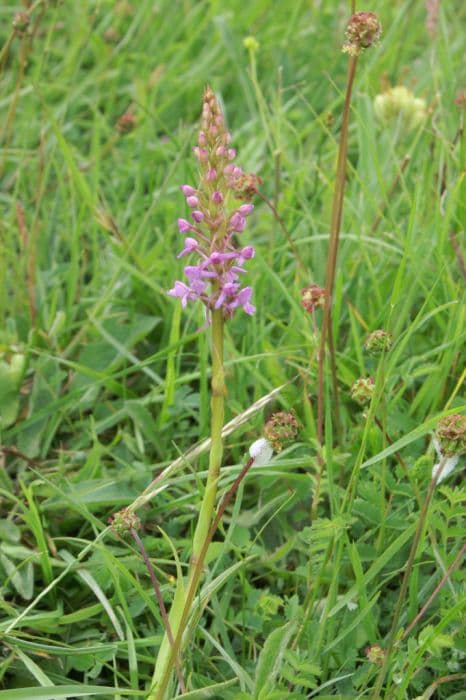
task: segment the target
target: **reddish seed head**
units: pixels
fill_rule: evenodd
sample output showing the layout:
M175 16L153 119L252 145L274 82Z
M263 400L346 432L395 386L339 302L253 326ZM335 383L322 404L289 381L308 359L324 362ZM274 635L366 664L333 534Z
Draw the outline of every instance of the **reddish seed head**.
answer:
M355 56L359 55L366 49L373 45L380 39L382 28L377 16L371 12L359 12L352 15L349 21L346 32L346 41L343 47L343 51Z
M16 36L21 37L26 36L29 26L30 22L30 18L28 12L18 12L14 17L12 24L13 30Z
M301 302L306 311L313 313L316 309L324 306L326 295L325 289L315 284L312 284L301 290Z

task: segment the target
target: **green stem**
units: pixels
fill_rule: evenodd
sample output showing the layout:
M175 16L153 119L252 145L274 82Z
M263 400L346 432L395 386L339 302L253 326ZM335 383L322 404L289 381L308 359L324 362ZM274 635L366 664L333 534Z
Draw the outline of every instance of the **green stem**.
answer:
M219 476L223 453L222 431L224 420L225 385L223 361L224 349L224 327L223 310L212 310L212 370L211 393L211 443L207 481L194 535L190 569L185 595L174 601L170 615L170 624L173 631L174 642L171 646L164 637L157 659L153 677L153 685L147 700L163 700L173 671L173 662L180 653L183 637L190 611L203 569L203 564L207 551L216 499Z
M435 477L431 481L419 517L417 526L405 570L394 614L385 652L384 662L380 670L373 693L370 700L378 700L382 697L381 693L383 685L389 666L393 649L395 645L399 621L416 555L427 517L429 508L437 482L445 466L447 460L444 458ZM385 697L388 697L389 688L387 687Z

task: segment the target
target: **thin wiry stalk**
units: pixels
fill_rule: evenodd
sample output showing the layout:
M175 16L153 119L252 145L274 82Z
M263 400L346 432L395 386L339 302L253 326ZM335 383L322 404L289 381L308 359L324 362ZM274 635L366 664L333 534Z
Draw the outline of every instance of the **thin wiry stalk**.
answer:
M337 384L335 349L331 327L331 309L336 269L346 176L346 168L350 107L352 90L357 64L357 56L351 56L349 60L347 84L343 112L334 195L333 197L330 233L325 279L325 295L323 316L319 347L318 360L317 422L317 436L321 447L324 442L324 381L325 349L328 341L332 374L334 416L338 434L340 425L339 412L338 383ZM318 458L319 468L316 481L311 512L314 519L316 516L320 494L321 482L326 461L320 455Z

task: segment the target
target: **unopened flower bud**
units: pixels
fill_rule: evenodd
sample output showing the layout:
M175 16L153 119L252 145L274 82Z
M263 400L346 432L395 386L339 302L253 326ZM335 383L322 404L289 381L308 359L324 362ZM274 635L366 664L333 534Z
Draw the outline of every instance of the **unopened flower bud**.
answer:
M279 452L288 444L294 441L301 427L294 410L292 409L288 412L277 412L270 417L264 427L263 432L264 436L270 443L275 451Z
M325 304L326 293L325 289L315 284L312 284L301 290L301 302L306 311L313 313L318 308L322 308Z
M196 190L192 186L185 184L180 187L180 188L182 192L186 197L191 196L196 194Z
M116 125L116 129L120 134L124 134L129 133L135 128L137 124L137 120L135 115L129 110L128 110L118 118Z
M374 331L368 335L364 343L364 348L370 355L377 356L390 350L393 344L393 336L388 332L380 329Z
M253 53L255 53L259 50L260 46L260 45L256 38L252 36L248 36L243 39L243 46L249 51Z
M353 56L358 56L366 49L373 45L380 39L382 28L377 16L371 12L358 12L353 14L349 21L346 32L346 42L343 47L343 51Z
M222 193L218 191L215 191L212 195L212 201L216 204L220 204L222 203L224 198L223 197Z
M442 455L449 457L466 453L466 416L459 414L452 414L441 419L437 425L436 435Z
M375 384L373 377L362 377L355 381L352 385L350 391L351 398L357 402L361 405L369 403L371 399L374 392Z
M199 200L196 195L191 195L186 198L186 202L190 208L193 208L198 206L199 204Z
M193 219L196 223L201 223L204 219L204 213L198 210L193 210L195 211L192 211L191 215Z

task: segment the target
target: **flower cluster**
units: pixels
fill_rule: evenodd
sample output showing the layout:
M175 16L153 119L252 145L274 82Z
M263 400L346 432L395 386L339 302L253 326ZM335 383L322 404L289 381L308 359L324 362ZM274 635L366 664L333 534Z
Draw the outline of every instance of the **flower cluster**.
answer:
M371 332L366 338L364 344L364 348L370 355L377 356L390 350L393 345L393 338L392 334L381 329Z
M426 120L428 116L427 106L425 100L421 98L416 98L414 94L404 86L399 85L389 89L387 91L376 96L374 102L374 110L377 118L384 126L394 123L399 124L403 133L413 131L422 125Z
M302 289L301 292L301 303L305 310L312 313L318 308L322 308L325 304L326 293L324 288L322 288L315 284L310 284L309 286Z
M265 424L263 431L264 436L268 441L276 452L280 452L284 447L292 442L296 437L301 427L294 410L292 409L288 412L279 412L272 414Z
M349 21L346 32L346 42L343 47L343 51L353 56L358 56L366 49L379 41L381 35L382 29L381 25L377 17L373 12L363 12L354 13Z
M178 219L178 227L181 234L185 234L184 246L178 256L197 255L197 263L184 267L187 282L176 281L173 288L167 293L180 298L184 308L188 301L200 300L206 307L208 319L211 311L222 309L225 318L230 317L239 306L250 316L256 311L251 303L252 289L248 286L242 287L239 278L245 272L244 263L254 257L255 249L249 245L243 247L237 246L236 237L245 230L247 218L255 207L249 201L261 180L256 175L244 173L241 168L233 163L237 152L230 146L231 137L226 128L221 108L212 90L207 86L204 95L201 128L194 152L200 166L200 182L197 188L187 184L180 187L190 211L191 222L184 218ZM247 200L239 206L231 206L232 198Z
M116 534L122 535L129 532L131 530L139 530L141 527L141 522L138 516L127 508L123 508L108 518L108 523Z
M370 402L375 388L375 382L373 377L370 376L366 377L362 377L358 379L351 385L350 392L351 398L361 405L364 405Z
M249 448L249 454L255 466L262 466L269 463L274 451L279 452L286 446L293 442L302 426L299 422L293 409L288 412L279 412L272 414L265 424L263 431L264 436L255 441Z
M440 446L442 454L449 457L455 455L461 455L466 453L466 416L459 414L452 414L441 419L438 424L436 432L436 437Z

